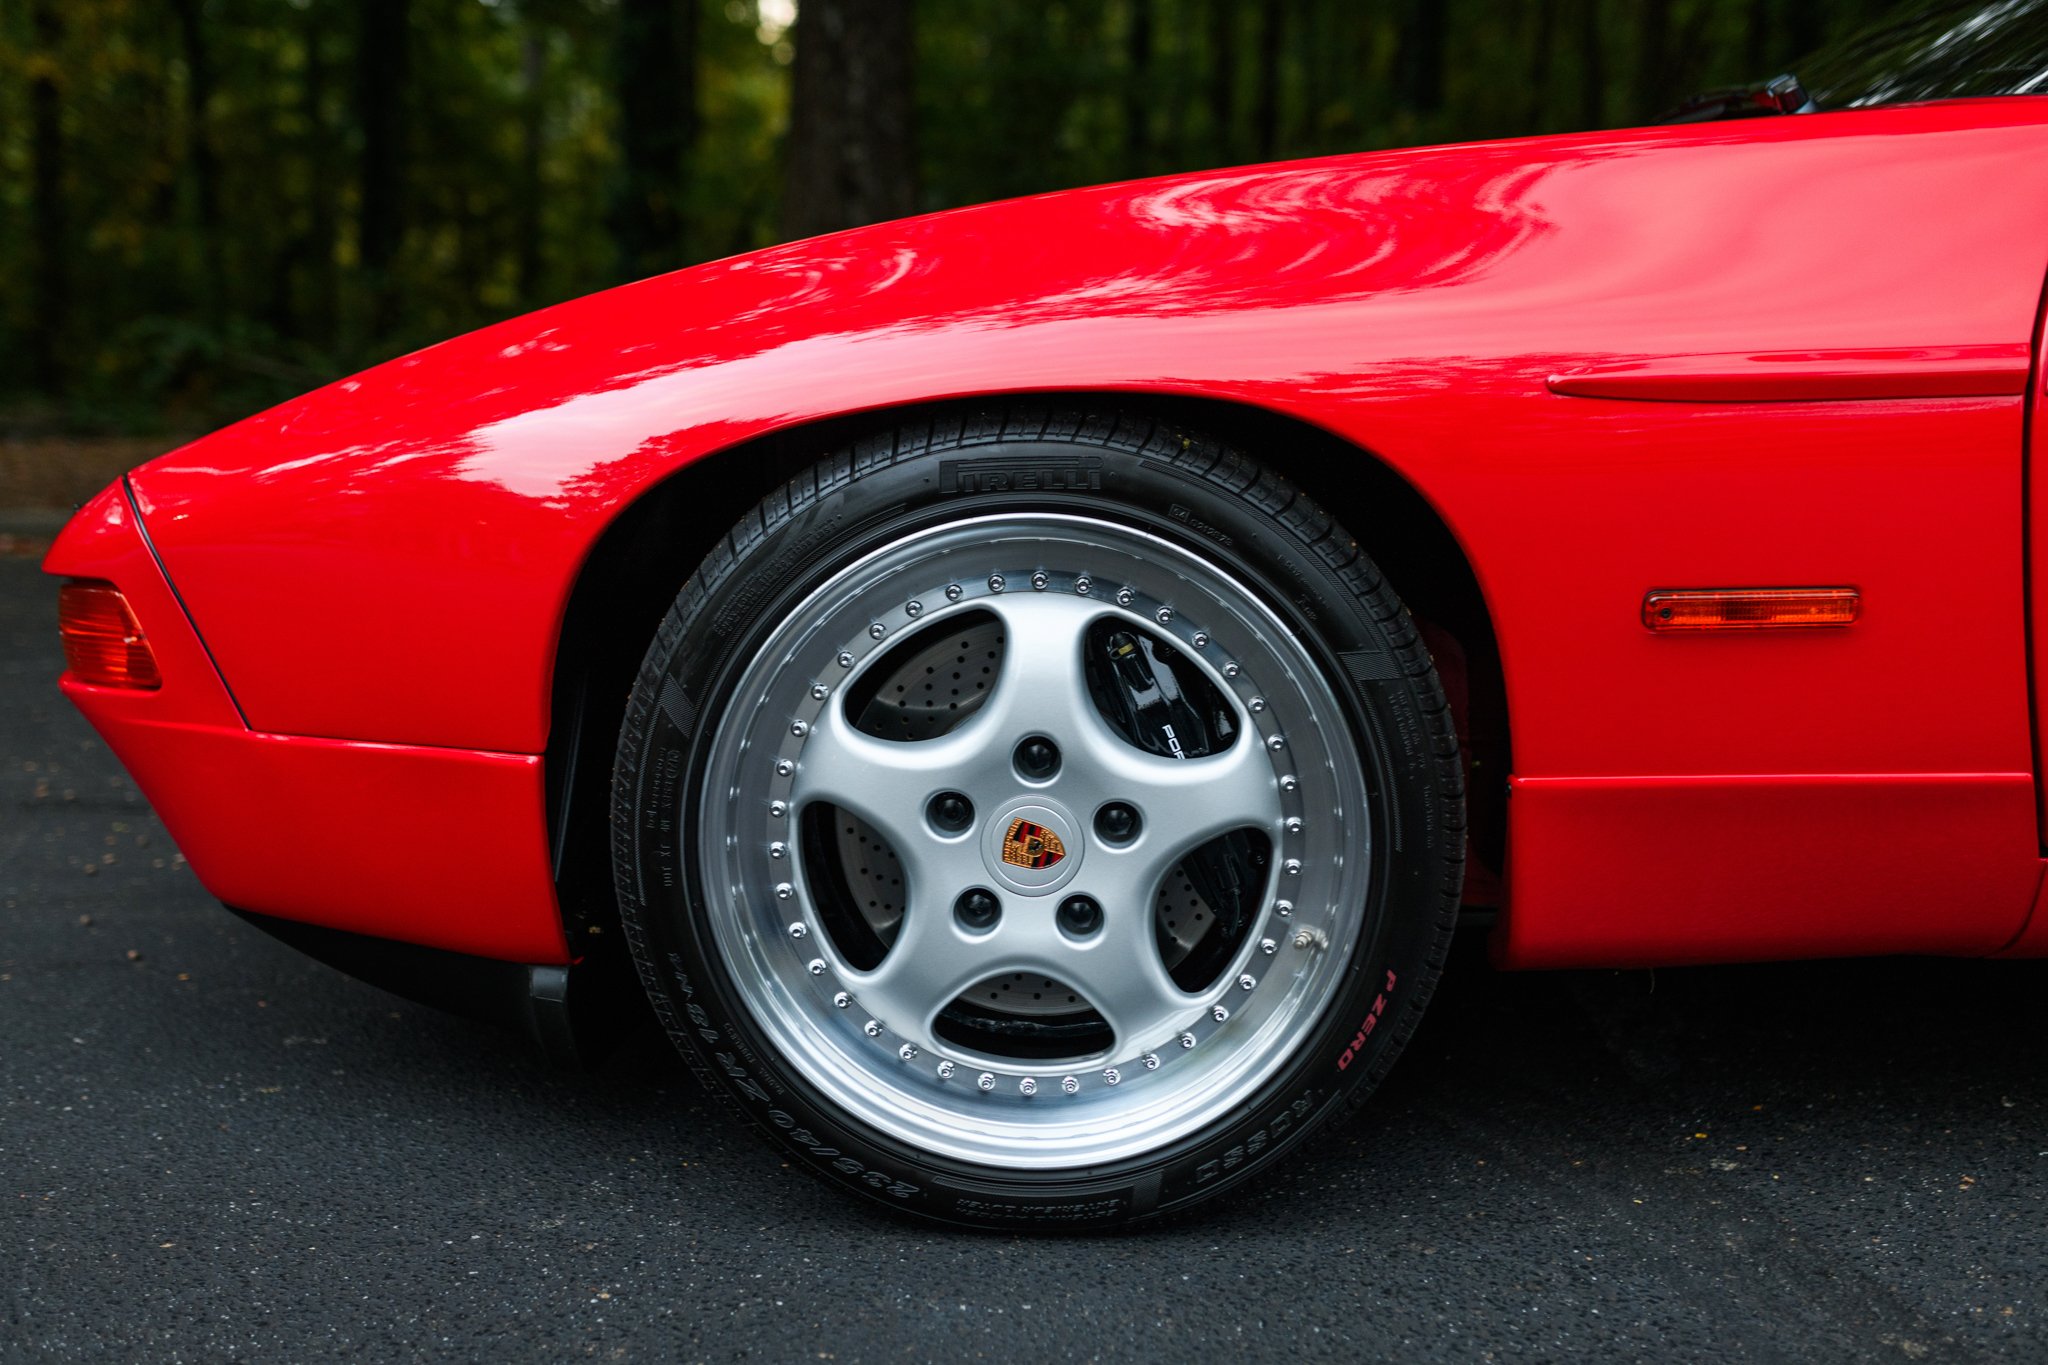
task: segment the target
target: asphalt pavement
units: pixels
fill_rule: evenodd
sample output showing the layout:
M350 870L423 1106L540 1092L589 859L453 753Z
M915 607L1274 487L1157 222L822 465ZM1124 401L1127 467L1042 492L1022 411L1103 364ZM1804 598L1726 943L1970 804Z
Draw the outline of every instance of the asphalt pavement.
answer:
M2048 1360L2048 965L1906 960L1621 973L1502 975L1467 947L1410 1051L1369 1110L1250 1191L1185 1222L1124 1236L1060 1239L931 1231L852 1203L790 1168L702 1091L657 1037L640 1036L590 1074L549 1068L521 1039L398 1000L307 960L229 916L207 897L120 766L58 693L53 591L28 560L0 562L0 1359L291 1360L412 1358L774 1361L1328 1358L1348 1360Z

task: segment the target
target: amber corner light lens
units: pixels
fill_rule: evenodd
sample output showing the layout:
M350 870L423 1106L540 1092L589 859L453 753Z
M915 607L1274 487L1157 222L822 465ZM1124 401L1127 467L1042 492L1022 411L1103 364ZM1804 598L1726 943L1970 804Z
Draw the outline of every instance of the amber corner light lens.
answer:
M1848 626L1858 620L1861 594L1854 588L1797 588L1651 591L1645 598L1641 615L1645 626L1654 632Z
M68 669L78 681L95 686L153 690L161 686L161 674L140 626L122 594L109 582L75 581L62 584L59 593L59 620Z

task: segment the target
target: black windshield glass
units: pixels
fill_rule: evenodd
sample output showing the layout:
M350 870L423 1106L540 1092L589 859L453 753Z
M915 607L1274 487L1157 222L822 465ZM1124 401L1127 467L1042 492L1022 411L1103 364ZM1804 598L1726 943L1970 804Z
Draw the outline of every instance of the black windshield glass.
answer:
M1798 63L1796 70L1823 109L1959 97L2048 93L2048 0L1936 0L1904 6L1869 28Z

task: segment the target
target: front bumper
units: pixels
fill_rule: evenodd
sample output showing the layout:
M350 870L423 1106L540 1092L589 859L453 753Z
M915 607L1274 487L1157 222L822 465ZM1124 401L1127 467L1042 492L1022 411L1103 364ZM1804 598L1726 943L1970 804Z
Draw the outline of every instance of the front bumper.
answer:
M126 766L209 892L232 906L284 919L516 963L561 964L569 961L549 865L540 756L271 734L250 730L154 554L124 480L105 489L67 524L42 564L47 574L112 581L125 595L156 656L164 684L151 691L86 685L67 672L60 685Z

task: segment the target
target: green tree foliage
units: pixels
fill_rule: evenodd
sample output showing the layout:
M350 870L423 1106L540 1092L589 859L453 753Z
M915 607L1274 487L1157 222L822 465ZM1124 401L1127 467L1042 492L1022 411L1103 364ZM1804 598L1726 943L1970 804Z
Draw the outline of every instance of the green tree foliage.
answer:
M805 29L791 0L0 0L0 423L192 428L233 416L379 359L504 316L634 277L768 244L783 227L857 220L878 206L932 208L1099 181L1246 161L1635 122L1701 88L1763 77L1887 6L1873 0L813 0L855 24L888 22L900 62L861 32L838 37L864 66L902 84L871 138L829 69L796 84L805 134L791 151L792 70ZM880 184L846 173L846 164L882 168Z

